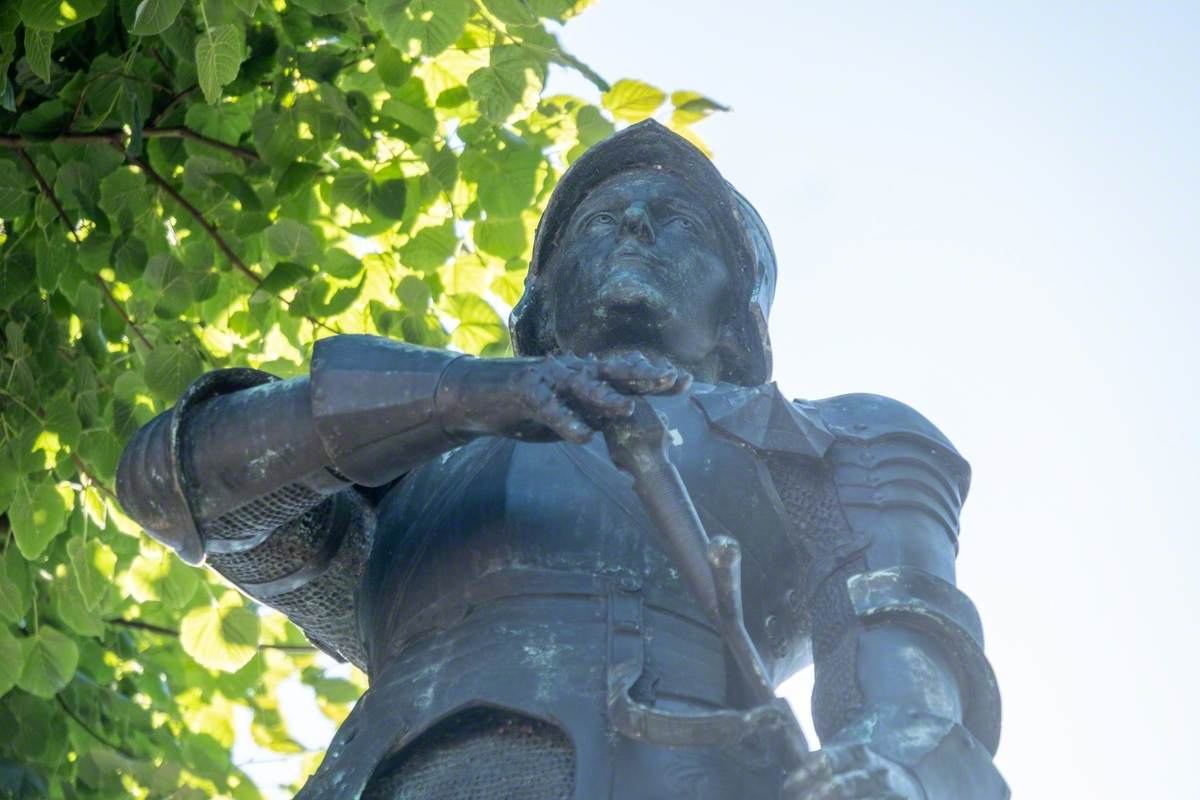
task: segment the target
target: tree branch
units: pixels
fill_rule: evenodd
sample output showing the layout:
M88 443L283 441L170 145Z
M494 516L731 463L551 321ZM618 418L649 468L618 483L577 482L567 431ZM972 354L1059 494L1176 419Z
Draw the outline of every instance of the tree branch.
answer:
M84 144L112 144L123 148L126 143L126 134L121 130L103 130L91 132L67 131L51 139L33 139L16 135L0 135L0 146L19 151L29 147L60 142ZM182 126L156 127L148 126L142 129L142 136L147 139L160 138L177 138L190 140L225 151L245 160L258 163L261 159L256 152L205 135Z
M263 279L251 270L236 253L215 228L192 203L185 198L165 179L144 160L129 153L119 146L114 145L125 157L129 162L137 166L191 216L196 223L207 233L232 264L256 284L261 284Z
M248 149L236 146L204 135L182 126L158 128L149 127L143 129L142 134L146 139L159 138L181 138L201 143L230 153L248 161L257 162L261 160L258 154Z
M43 176L32 159L22 147L16 147L15 152L33 175L40 189L52 204L61 220L76 244L80 244L80 239L65 210L55 193ZM99 274L95 278L103 293L113 307L129 327L148 349L153 350L153 346L129 316L117 300L104 280Z

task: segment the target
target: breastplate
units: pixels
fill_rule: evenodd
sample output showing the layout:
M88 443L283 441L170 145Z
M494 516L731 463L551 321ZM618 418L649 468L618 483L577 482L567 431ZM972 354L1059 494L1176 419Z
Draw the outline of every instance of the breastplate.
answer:
M607 713L615 664L626 665L632 647L642 677L629 694L659 709L686 713L745 705L720 638L700 613L673 566L656 543L657 534L625 475L612 465L600 436L587 445L522 443L497 439L479 439L411 473L380 503L376 543L358 604L369 653L371 686L337 736L304 798L355 796L371 775L395 775L387 765L421 750L445 720L457 720L470 709L492 709L550 723L564 732L573 750L573 800L639 800L669 796L776 800L779 769L761 749L714 746L680 749L616 733ZM686 396L650 399L671 432L670 454L710 535L728 534L742 543L745 622L777 682L786 677L807 658L808 632L787 601L798 594L814 560L793 532L760 447L746 431L772 436L768 418L746 427L747 415L761 417L767 388L701 387ZM449 763L457 746L434 746L431 761Z
M393 658L410 641L448 624L486 593L509 598L522 595L524 580L535 595L539 580L570 588L569 575L582 578L580 592L597 579L631 579L672 608L689 608L693 602L674 567L657 544L657 533L632 489L631 480L613 466L600 435L586 445L521 443L510 440L480 439L414 471L381 506L376 546L366 585L376 587L364 605L364 627L374 663ZM813 560L793 531L760 451L714 428L699 401L746 391L740 388L703 386L687 396L650 398L656 410L665 418L671 438L670 457L682 476L710 536L728 534L742 543L744 600L747 626L778 681L805 663L807 632L790 605Z

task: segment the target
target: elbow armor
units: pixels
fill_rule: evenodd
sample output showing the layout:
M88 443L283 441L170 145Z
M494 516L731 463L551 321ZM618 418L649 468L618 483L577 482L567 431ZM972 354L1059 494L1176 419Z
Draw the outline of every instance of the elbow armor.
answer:
M204 542L188 492L188 482L183 470L183 420L201 402L215 396L267 383L276 379L269 374L251 369L228 369L207 373L192 384L184 393L174 407L160 414L138 431L123 451L117 473L117 490L122 505L132 518L138 521L154 538L173 549L188 564L200 564L204 559Z

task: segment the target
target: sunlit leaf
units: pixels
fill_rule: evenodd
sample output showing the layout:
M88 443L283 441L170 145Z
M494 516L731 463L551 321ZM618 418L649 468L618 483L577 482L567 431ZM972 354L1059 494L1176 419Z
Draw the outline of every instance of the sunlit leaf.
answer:
M654 114L666 99L666 95L662 90L641 81L630 79L623 79L616 82L603 96L603 106L619 119L634 122L642 120Z
M238 603L223 603L195 608L183 617L180 630L180 641L185 651L200 664L212 670L231 672L238 670L256 654L259 637L259 621L254 612Z

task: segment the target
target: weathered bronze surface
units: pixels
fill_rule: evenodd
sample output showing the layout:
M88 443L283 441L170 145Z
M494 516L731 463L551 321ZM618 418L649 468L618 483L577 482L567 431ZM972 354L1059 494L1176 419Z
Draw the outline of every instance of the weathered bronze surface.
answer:
M771 382L771 349L766 327L777 269L769 235L757 213L694 147L652 121L629 127L581 156L557 187L538 230L524 296L509 320L517 358L477 359L374 337L337 335L316 343L309 377L283 381L250 369L211 372L130 441L117 476L122 503L149 531L192 563L206 561L250 595L287 613L321 649L367 670L371 686L337 734L303 798L738 798L996 799L1009 795L991 760L999 738L999 697L974 606L953 584L959 512L969 484L969 467L942 433L908 406L873 394L793 402ZM822 747L810 753L773 687L815 661L813 712Z

